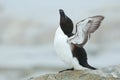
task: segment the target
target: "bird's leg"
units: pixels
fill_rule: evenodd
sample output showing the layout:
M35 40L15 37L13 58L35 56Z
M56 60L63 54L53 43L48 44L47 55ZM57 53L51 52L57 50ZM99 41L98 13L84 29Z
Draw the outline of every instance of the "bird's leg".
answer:
M75 69L73 68L69 68L71 69L68 69L64 70L58 72L60 73L66 71L71 71Z

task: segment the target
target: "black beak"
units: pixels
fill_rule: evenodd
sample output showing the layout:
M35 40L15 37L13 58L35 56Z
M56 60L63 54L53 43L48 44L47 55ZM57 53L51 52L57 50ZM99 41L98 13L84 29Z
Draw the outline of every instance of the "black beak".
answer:
M59 12L61 17L65 17L65 15L64 10L60 9L59 8Z

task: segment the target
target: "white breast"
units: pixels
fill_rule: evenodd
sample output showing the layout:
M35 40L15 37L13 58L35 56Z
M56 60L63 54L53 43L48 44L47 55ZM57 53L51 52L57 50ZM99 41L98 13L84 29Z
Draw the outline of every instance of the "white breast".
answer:
M77 59L75 58L73 58L71 50L71 47L69 43L67 43L67 41L68 37L64 34L60 27L58 27L58 29L56 31L54 41L54 45L57 53L60 58L72 68L75 67L73 68L81 69L80 65L79 64Z
M63 32L59 26L58 29L56 31L54 40L54 44L56 51L58 55L62 60L68 64L70 64L68 65L72 67L71 63L70 62L71 58L72 60L72 55L71 51L70 46L67 42L67 38L68 38Z

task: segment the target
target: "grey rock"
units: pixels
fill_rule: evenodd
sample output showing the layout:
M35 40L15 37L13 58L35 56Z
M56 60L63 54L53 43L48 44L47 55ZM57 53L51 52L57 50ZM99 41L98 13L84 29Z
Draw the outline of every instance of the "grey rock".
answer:
M28 80L120 80L120 65L116 65L118 66L111 66L97 70L91 70L87 69L85 70L81 70L67 71L59 73L53 74L48 74L41 76L37 77L33 77Z

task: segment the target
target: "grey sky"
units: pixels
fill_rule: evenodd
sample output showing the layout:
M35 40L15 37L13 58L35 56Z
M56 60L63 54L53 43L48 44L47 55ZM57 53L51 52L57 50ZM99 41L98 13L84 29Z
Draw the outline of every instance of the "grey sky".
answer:
M82 19L83 18L96 14L103 14L104 16L104 8L106 8L108 6L114 6L119 5L120 0L113 0L115 1L109 0L1 0L0 3L4 8L5 9L4 13L7 15L14 16L12 17L23 19L30 19L40 21L42 23L54 24L54 23L58 22L59 17L58 12L59 9L61 8L65 10L67 15L71 17L73 20L77 21Z

